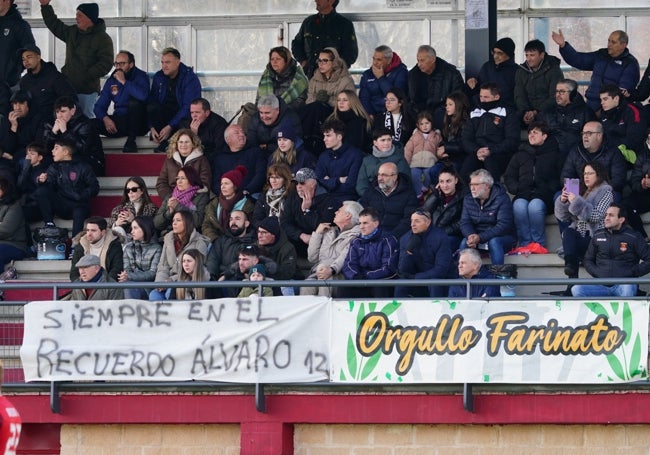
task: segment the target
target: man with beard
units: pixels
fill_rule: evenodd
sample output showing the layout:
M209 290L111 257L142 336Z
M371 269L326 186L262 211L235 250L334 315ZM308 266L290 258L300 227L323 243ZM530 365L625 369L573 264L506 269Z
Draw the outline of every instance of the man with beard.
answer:
M78 244L74 247L74 251L72 259L72 264L76 264L86 255L91 254L97 256L100 260L100 264L112 280L117 281L117 276L124 268L122 246L120 239L109 229L105 218L98 216L92 216L86 220L84 234L73 240L73 244L78 240ZM70 277L71 281L77 280L79 276L78 266L73 266L70 271Z
M296 251L294 247L281 229L278 218L274 216L269 216L263 220L258 227L257 232L257 243L261 253L268 257L277 264L277 271L268 273L269 277L278 280L289 280L304 277L298 276L297 257ZM282 287L281 290L282 295L294 295L295 291L293 287Z
M318 183L315 172L309 168L302 168L295 173L296 191L289 194L284 204L284 209L281 216L281 225L283 230L296 249L298 255L302 258L307 258L307 250L312 234L321 223L331 223L334 218L335 208L326 190Z
M235 210L231 212L228 229L225 233L214 240L206 259L206 266L210 274L212 280L216 281L222 279L230 265L237 261L238 253L243 246L253 244L255 240L254 232L250 231L250 222L244 211Z

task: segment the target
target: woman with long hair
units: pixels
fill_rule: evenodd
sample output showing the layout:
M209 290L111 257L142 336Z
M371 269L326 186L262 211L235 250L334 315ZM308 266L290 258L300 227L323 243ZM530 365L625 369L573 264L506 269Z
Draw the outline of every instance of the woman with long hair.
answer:
M188 128L182 128L171 136L167 150L167 158L163 163L161 170L156 183L156 188L159 196L163 199L169 195L172 191L177 182L176 177L178 172L182 167L189 166L193 167L199 176L203 186L210 188L212 177L211 167L209 161L203 151L203 146L198 135Z
M559 220L571 224L562 232L562 243L564 250L565 267L563 272L570 278L577 278L579 271L579 263L583 257L591 240L591 236L599 229L603 228L605 212L613 200L612 188L608 183L608 176L606 168L599 162L593 161L584 165L578 193L566 183L563 188L561 195L555 201L555 215Z
M147 216L137 216L132 220L130 229L131 235L131 240L124 246L123 255L123 260L124 268L118 275L117 282L149 282L154 281L162 250L162 246L157 242L155 229L151 217ZM141 288L134 288L132 289L124 289L125 298L142 299L147 299L148 290Z
M283 46L273 47L269 52L269 61L261 77L258 85L256 101L262 96L270 94L275 94L278 98L282 98L285 104L296 110L303 105L307 97L307 90L309 82L301 66L293 57L290 50Z
M284 204L288 195L295 189L292 177L291 171L287 165L282 164L272 164L267 171L267 181L265 185L263 193L256 202L253 213L252 222L253 229L257 229L261 221L269 216L277 216L279 219L284 210Z
M466 95L462 92L453 92L446 97L445 112L441 133L443 141L438 147L436 151L436 156L438 161L429 171L429 177L431 182L438 182L438 174L442 168L451 164L459 171L466 155L461 139L463 130L469 120L470 105Z
M171 296L171 289L163 286L165 282L174 281L178 281L182 254L189 249L196 249L206 256L210 243L209 239L197 232L193 216L189 211L181 209L174 213L172 223L172 230L164 236L161 257L156 271L155 282L162 284L162 286L152 290L149 295L149 300L162 300Z
M277 140L278 146L274 152L270 155L267 164L267 168L272 165L277 164L284 164L288 166L293 175L300 169L305 167L314 168L316 160L311 152L305 149L303 141L296 133L293 127L288 124L281 124L277 134Z
M184 166L177 172L176 183L171 194L164 199L154 218L154 224L157 230L163 235L167 233L171 227L173 215L177 210L188 210L193 216L195 225L200 226L203 221L205 210L209 200L209 191L202 181L194 168L190 166Z
M358 97L355 90L345 89L338 94L336 100L336 104L332 113L326 120L334 118L342 121L347 126L343 137L343 141L356 147L363 151L367 151L369 144L368 140L372 124L371 118L370 118Z
M112 209L108 224L114 230L116 230L125 236L130 232L132 222L136 216L142 216L153 217L156 213L158 208L152 201L149 195L147 186L143 178L138 176L134 176L127 179L124 186L122 198L119 204Z
M198 249L186 249L181 256L181 269L178 278L178 282L203 282L210 281L210 276L205 265L205 257ZM175 288L175 296L177 300L198 300L206 298L206 289L198 287L190 287L186 288Z
M247 169L243 166L239 165L234 169L224 173L221 178L220 192L218 196L212 199L207 206L201 232L205 235L212 241L222 235L229 229L230 219L230 214L235 210L240 210L245 212L250 221L254 208L254 203L243 193L242 188L243 179L247 173Z
M409 113L408 102L405 92L397 87L392 87L387 93L385 99L385 112L374 117L373 130L386 127L391 133L394 141L399 142L404 146L410 138L414 128L414 123Z
M431 213L432 225L444 230L450 242L453 251L457 250L463 237L460 227L460 222L463 205L463 200L466 194L466 188L458 172L454 166L448 165L441 170L438 176L438 181L431 194L424 203L422 209Z

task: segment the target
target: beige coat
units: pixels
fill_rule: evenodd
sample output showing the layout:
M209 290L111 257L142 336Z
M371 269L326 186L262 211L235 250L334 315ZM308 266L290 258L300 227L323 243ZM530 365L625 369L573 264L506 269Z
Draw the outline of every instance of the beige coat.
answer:
M327 92L329 98L328 102L330 106L335 107L338 94L343 90L348 89L356 92L354 81L350 75L346 64L339 56L338 51L334 48L329 47L324 49L332 51L335 56L333 67L333 73L329 79L325 79L324 75L317 70L309 82L308 91L307 104L311 103L317 100L319 91L323 91Z
M201 252L204 256L207 256L208 248L210 244L209 240L204 236L195 230L191 235L188 243L177 256L174 247L174 233L170 232L165 235L161 257L157 270L155 280L156 282L177 281L180 270L182 254L187 250L192 249L196 249Z

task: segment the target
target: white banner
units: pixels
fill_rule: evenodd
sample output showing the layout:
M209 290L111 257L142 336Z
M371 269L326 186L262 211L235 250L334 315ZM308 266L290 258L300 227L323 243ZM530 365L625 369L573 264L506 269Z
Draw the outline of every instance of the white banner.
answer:
M337 382L402 383L591 383L629 382L647 378L648 330L648 301L494 301L490 303L483 301L420 300L416 301L333 302L330 356L330 377Z
M304 297L296 298L254 296L250 299L226 299L195 301L151 302L135 300L109 301L51 301L31 302L25 306L25 330L21 356L26 381L118 380L155 381L204 380L248 383L309 382L328 379L329 299L321 297Z

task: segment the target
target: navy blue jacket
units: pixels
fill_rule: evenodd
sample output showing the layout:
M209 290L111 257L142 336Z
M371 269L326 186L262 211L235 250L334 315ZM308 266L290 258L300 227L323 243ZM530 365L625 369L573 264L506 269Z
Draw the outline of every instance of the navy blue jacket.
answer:
M234 169L238 165L243 165L248 171L244 177L241 190L253 195L260 192L264 184L266 173L266 159L262 150L257 147L247 147L237 152L232 152L227 144L222 149L210 157L210 166L212 170L212 191L216 194L220 194L220 188L221 178L223 174Z
M279 97L279 115L275 122L271 125L265 125L260 119L257 113L251 117L246 133L248 145L258 147L265 151L267 156L277 149L277 135L282 125L289 125L298 137L302 137L302 125L298 114Z
M172 127L177 128L181 120L190 116L190 103L201 96L201 84L198 77L194 72L192 68L180 63L177 76L178 80L176 87L176 98L179 105L179 109L169 123ZM164 104L166 96L169 79L161 70L155 73L149 94L148 103L157 103Z
M600 102L599 91L601 86L607 84L613 84L632 92L636 87L640 77L640 69L638 61L626 48L620 56L614 58L608 55L607 49L603 48L593 52L578 52L567 42L560 50L560 54L569 65L584 71L592 71L590 83L586 93L587 104L595 111L600 110Z
M385 112L385 103L384 99L388 91L393 87L397 87L407 93L408 79L408 70L405 64L401 60L397 53L393 53L393 58L384 75L380 78L376 78L371 68L367 69L362 75L359 88L359 98L367 113L374 116Z
M452 251L447 236L443 230L432 225L425 233L416 234L421 237L421 244L411 252L413 254L407 253L407 248L414 234L410 231L405 234L400 238L399 271L400 275L411 275L416 279L435 279L448 278L453 270Z
M500 297L499 286L479 285L481 286L475 285L471 286L471 296L467 296L466 286L464 285L458 285L450 286L449 291L449 297L454 298L470 298L474 299L479 298ZM483 265L477 274L470 279L492 279L496 277L490 274Z
M357 200L356 185L359 172L364 156L363 152L350 144L343 143L340 148L335 151L331 149L327 149L319 155L315 171L319 182L324 188L330 192L334 201L340 203L346 200ZM345 183L341 183L339 178L348 176Z
M488 198L482 205L478 199L473 198L471 192L466 195L463 202L463 208L461 216L461 229L462 233L465 238L472 234L479 234L480 239L480 243L484 243L495 237L510 235L516 237L516 232L512 204L510 199L505 190L499 184L495 183L492 187Z
M398 241L392 234L384 229L380 226L372 237L368 239L364 239L360 237L352 240L341 272L347 280L364 279L390 279L396 276L398 264Z
M93 111L97 119L101 120L108 115L108 110L111 102L114 102L114 110L113 114L117 116L127 116L129 100L133 98L139 101L145 102L149 93L149 79L146 73L137 67L134 67L125 74L126 80L123 86L112 74L106 81L102 89ZM112 86L116 86L117 90L115 94L113 93Z
M598 161L606 168L609 176L609 183L615 191L620 192L623 188L627 181L627 163L618 149L604 141L596 152L590 153L585 149L580 141L569 153L565 161L560 177L560 183L563 187L565 178L577 178L582 179L582 173L584 165L591 161Z
M500 64L496 65L491 57L490 59L482 65L477 77L478 82L475 88L471 91L472 97L473 105L478 105L478 96L482 83L492 82L496 83L500 91L500 99L503 104L513 107L515 103L514 99L515 77L518 67L517 63L511 58Z

